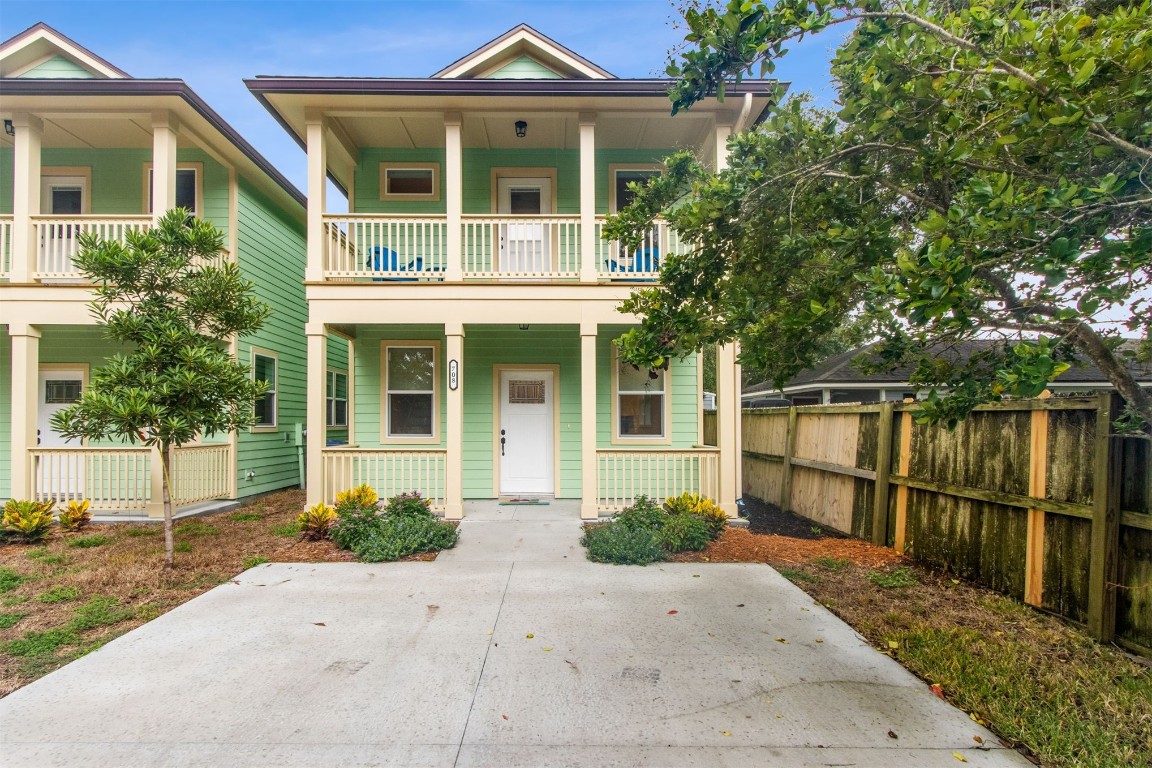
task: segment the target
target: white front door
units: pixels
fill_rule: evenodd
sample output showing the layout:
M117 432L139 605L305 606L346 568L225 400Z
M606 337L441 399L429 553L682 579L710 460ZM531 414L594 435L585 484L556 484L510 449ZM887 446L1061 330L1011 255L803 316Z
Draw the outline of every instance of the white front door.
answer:
M500 433L498 437L500 460L500 494L517 493L554 493L554 376L552 371L530 370L503 370L500 375Z
M87 181L86 177L48 176L42 178L42 212L47 215L63 217L78 217L84 213L87 200ZM76 237L79 231L75 224L54 222L45 226L42 231L39 270L45 272L68 273L73 271L72 259L78 248ZM66 280L70 282L81 282L77 278ZM62 278L53 278L53 282L60 282Z
M43 448L55 448L69 446L79 447L82 442L78 439L67 440L52 428L51 416L79 399L83 387L84 373L80 370L40 370L38 380L37 446ZM44 468L51 468L48 472L37 468L37 484L41 492L59 499L83 497L85 482L82 462L59 460L44 463Z
M547 229L544 224L539 222L526 221L500 224L500 248L498 266L499 272L518 273L541 273L551 269L551 253ZM498 214L515 216L548 214L552 212L551 201L551 178L520 178L498 177Z

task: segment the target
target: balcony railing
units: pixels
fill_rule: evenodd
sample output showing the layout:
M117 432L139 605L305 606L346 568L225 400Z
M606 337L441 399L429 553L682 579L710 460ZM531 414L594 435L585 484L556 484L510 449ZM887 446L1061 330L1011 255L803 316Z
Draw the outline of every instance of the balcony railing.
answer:
M465 216L462 221L463 232L462 245L463 271L465 278L500 279L536 279L569 280L579 278L581 257L580 216L486 216Z
M598 491L597 506L600 511L618 511L629 505L640 494L658 501L688 491L700 494L715 500L719 492L719 449L686 451L674 450L626 450L597 452Z
M658 279L662 263L669 255L683 253L686 249L675 231L664 221L659 221L645 233L640 243L634 247L629 247L620 242L606 242L602 235L605 217L598 217L596 225L597 269L600 279L614 281L653 281Z
M83 276L73 263L73 259L80 249L79 234L94 234L102 239L123 242L128 232L146 230L151 224L151 216L139 216L112 217L86 215L82 216L32 216L37 251L31 277L41 280L82 280Z
M446 451L442 449L415 450L364 449L336 448L322 451L324 472L323 498L331 504L338 492L363 484L369 484L382 499L416 490L429 501L434 511L444 511L446 504Z
M410 281L424 279L441 279L447 262L447 223L445 217L407 217L387 215L360 215L356 216L325 216L326 247L324 273L326 278L369 278L379 281Z
M11 249L13 222L12 216L0 216L0 279L8 279L11 268Z

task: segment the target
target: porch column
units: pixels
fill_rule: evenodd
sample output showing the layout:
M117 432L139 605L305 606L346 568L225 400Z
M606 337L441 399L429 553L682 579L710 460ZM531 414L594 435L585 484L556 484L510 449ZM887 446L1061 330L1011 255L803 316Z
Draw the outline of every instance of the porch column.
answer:
M462 467L463 453L463 342L465 334L463 324L459 322L445 323L446 347L446 365L448 385L446 396L447 440L445 490L446 508L445 519L457 520L463 518L463 471Z
M719 505L731 518L739 515L736 500L741 496L741 475L742 455L741 450L740 367L736 361L738 346L734 343L718 347L716 368L717 384L717 443L720 450Z
M327 161L327 121L321 112L311 109L306 111L307 183L307 258L305 276L305 282L322 282L326 237L323 216L326 209Z
M177 135L178 123L175 117L168 111L158 111L153 114L152 213L154 223L176 205Z
M445 113L445 149L444 186L447 233L446 237L447 255L447 262L445 270L445 282L458 282L463 280L462 255L462 206L463 199L462 140L461 136L462 116L457 112Z
M599 474L597 458L597 412L596 365L597 326L595 322L581 322L581 474L582 478L581 519L594 520L598 518L598 496Z
M595 155L595 131L596 115L582 112L579 116L580 173L581 259L580 278L581 282L596 282L598 277L596 222Z
M311 321L304 326L307 339L306 416L306 502L308 506L330 500L325 498L323 452L326 445L326 392L327 328L323 323Z
M12 499L27 499L31 497L31 466L28 450L37 446L39 344L41 335L40 328L24 323L9 323L8 330L11 343L11 420L10 443L11 463L10 494Z
M37 243L32 218L41 213L41 158L43 123L37 116L17 112L13 116L14 138L14 168L13 227L10 248L10 265L9 278L11 283L26 283L31 281L37 260L35 254Z

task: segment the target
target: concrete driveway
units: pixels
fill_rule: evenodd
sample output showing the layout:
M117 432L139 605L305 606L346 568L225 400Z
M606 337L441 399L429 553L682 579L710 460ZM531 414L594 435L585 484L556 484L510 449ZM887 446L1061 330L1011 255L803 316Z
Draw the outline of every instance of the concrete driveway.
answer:
M853 631L766 565L672 564L642 568L588 564L578 544L579 524L564 510L537 507L463 523L461 547L433 562L386 564L274 564L259 566L0 701L0 766L673 766L957 766L959 753L973 766L1030 765L892 661L868 646ZM974 736L993 748L980 751Z

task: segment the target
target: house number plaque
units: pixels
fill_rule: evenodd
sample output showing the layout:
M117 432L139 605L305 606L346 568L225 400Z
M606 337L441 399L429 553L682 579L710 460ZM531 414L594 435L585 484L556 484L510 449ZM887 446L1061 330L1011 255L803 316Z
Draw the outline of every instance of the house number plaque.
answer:
M454 359L449 361L448 370L448 382L450 390L457 390L459 381L458 364L457 360Z

